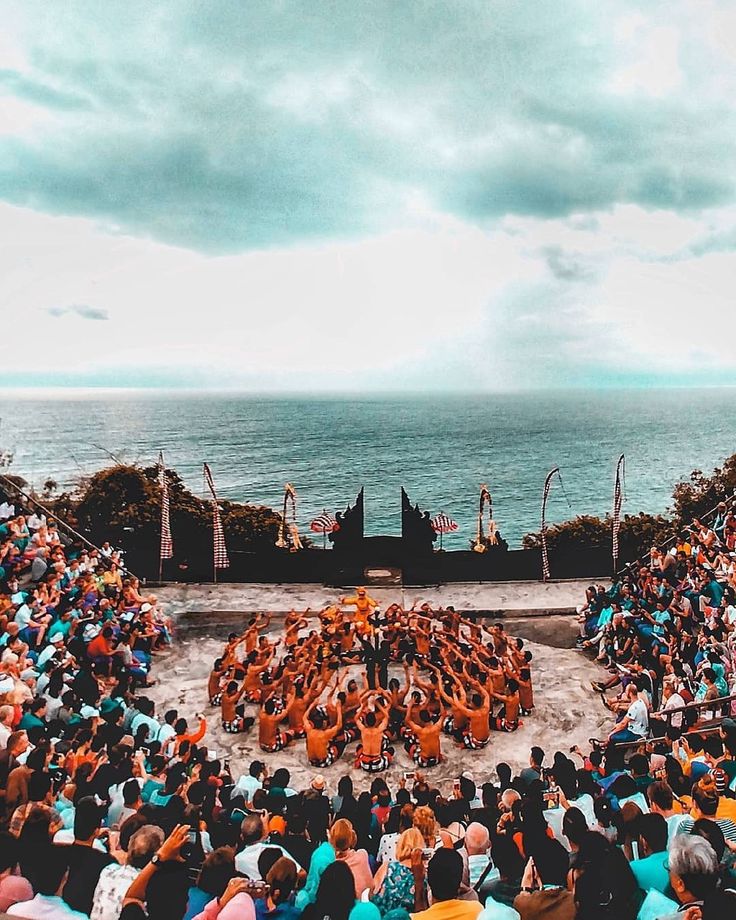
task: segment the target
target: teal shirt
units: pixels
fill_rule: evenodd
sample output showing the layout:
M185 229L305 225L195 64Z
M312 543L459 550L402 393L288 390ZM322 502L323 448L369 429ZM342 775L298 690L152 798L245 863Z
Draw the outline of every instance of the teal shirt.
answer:
M160 793L164 786L163 780L157 780L153 778L147 779L142 788L141 797L144 802L150 802L151 799L154 793Z
M17 730L27 730L35 728L44 728L46 723L30 712L26 712L22 717L17 727Z
M665 866L667 861L667 851L661 851L644 858L632 861L630 865L639 886L645 893L650 889L654 889L671 897L669 873Z
M667 610L661 611L655 611L652 616L656 623L653 629L654 634L660 637L665 636L665 629L664 624L672 621L671 616Z
M50 626L48 634L49 639L53 636L60 633L66 639L70 633L72 624L72 620L64 621L58 620Z

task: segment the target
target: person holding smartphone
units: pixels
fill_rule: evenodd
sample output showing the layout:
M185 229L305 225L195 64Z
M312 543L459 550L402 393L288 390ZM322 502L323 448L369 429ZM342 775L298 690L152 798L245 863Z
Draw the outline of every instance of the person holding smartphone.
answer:
M566 888L567 876L569 868L569 857L564 847L556 840L539 840L534 857L528 860L522 880L522 889L515 899L513 906L519 913L522 920L543 916L553 917L557 920L574 920L576 911L573 893Z

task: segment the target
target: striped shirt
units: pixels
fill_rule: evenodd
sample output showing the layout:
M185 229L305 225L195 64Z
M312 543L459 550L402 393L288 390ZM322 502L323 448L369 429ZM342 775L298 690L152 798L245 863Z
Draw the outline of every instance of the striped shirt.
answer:
M725 839L736 844L736 823L729 818L711 818L708 820L714 820L723 833ZM695 821L693 817L686 817L681 823L677 832L678 834L691 834Z

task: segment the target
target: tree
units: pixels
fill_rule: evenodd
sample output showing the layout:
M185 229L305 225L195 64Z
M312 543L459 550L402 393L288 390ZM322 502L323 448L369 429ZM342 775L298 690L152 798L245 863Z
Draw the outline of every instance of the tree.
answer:
M157 466L145 467L117 465L96 473L85 483L74 509L80 527L94 543L107 539L124 549L134 552L138 559L157 559L160 535L161 494ZM212 551L212 503L199 498L189 491L175 471L167 470L171 524L176 559L207 558ZM220 505L226 541L231 551L260 551L273 548L281 516L268 507L246 505L224 500Z
M736 492L736 453L725 461L722 467L715 468L711 476L705 476L701 470L694 470L687 481L682 481L676 484L673 491L675 524L679 528L690 524L694 518L698 518L710 511L720 502L732 497Z
M570 520L549 526L547 530L547 544L549 548L587 548L608 547L612 546L612 519L609 514L602 518L590 515L582 515ZM672 521L661 515L656 516L640 513L636 515L625 515L621 521L619 535L621 560L632 560L646 554L650 548L666 539L672 533ZM523 539L523 547L529 549L541 547L541 532L526 534Z

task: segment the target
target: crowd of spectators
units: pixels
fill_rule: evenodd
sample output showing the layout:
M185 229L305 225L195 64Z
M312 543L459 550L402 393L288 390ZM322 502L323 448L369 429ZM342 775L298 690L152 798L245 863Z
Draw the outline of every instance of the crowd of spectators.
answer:
M648 920L736 917L736 722L722 715L733 667L734 575L726 552L729 511L720 535L681 541L670 563L652 554L650 567L609 587L593 587L581 612L581 648L591 649L609 670L596 688L614 715L610 738L591 740L590 751L530 749L529 764L516 775L504 762L482 776L468 772L438 783L427 770L405 773L399 781L357 773L365 789L357 790L349 773L336 772L337 783L315 770L306 788L295 789L277 754L251 764L243 776L207 747L205 718L192 725L173 708L159 715L146 695L156 654L171 641L171 628L153 595L144 595L109 546L103 553L61 539L54 523L40 514L24 515L6 501L0 531L0 910L31 920L141 920L400 920L410 915L421 920ZM713 712L681 709L691 699L713 704Z

